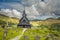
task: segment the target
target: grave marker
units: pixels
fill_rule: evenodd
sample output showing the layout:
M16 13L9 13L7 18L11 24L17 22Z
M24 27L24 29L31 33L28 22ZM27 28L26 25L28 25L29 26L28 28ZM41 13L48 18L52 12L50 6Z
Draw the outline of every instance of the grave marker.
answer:
M29 40L29 37L28 36L24 36L24 40Z
M34 40L40 40L40 36L36 36Z

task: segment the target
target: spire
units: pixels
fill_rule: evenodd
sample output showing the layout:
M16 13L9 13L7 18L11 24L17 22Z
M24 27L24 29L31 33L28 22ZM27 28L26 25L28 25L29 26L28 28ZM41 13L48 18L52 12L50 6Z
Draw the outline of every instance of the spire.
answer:
M24 16L26 16L25 10L25 6L24 9L22 16L26 17Z

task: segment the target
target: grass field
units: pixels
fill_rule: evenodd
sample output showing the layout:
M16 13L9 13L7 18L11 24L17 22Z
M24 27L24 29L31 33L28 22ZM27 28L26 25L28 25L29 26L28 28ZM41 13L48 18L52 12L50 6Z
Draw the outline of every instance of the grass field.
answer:
M47 37L49 37L50 35L50 37L49 40L53 40L54 38L58 38L56 39L60 40L60 24L58 23L55 23L47 25L45 24L40 26L36 26L30 29L26 29L28 30L24 33L24 36L19 40L23 40L26 38L24 38L26 35L29 39L30 40L35 40L35 37L38 36L40 37L40 40L47 40L46 36ZM52 34L53 36L52 38L51 36ZM27 40L27 37L26 39Z
M6 29L4 29L0 27L0 40L10 40L10 39L15 37L19 35L22 31L22 28L17 28L13 27L15 28L12 27L8 29L8 32L6 38L4 37L4 33Z
M48 20L35 21L30 21L30 23L32 26L31 30L30 28L27 28L27 29L23 35L20 40L24 40L24 36L27 36L29 40L35 40L36 35L37 36L40 37L41 40L47 40L46 36L47 37L50 36L49 40L53 40L53 38L58 38L60 40L60 20L54 19L50 19ZM7 17L3 16L0 16L0 40L4 40L4 39L8 40L17 36L21 34L22 30L22 28L17 28L17 25L19 20L14 18ZM7 21L9 24L8 32L6 38L4 38L4 33L6 30L7 29L3 28L2 27L3 24L6 28ZM51 37L52 34L54 37Z

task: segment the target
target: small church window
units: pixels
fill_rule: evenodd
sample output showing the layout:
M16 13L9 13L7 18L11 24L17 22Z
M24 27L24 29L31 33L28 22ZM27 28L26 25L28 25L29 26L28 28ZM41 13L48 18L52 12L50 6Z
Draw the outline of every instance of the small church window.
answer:
M24 23L27 21L23 20Z

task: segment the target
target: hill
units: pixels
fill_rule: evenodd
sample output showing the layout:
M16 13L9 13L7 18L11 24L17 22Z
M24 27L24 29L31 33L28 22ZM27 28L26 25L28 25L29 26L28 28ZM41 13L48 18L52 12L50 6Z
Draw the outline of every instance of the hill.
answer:
M17 24L18 23L18 19L16 18L10 17L0 14L0 25L4 25L8 23L11 24Z
M24 33L22 37L21 36L20 40L24 40L25 36L26 37L30 40L35 40L35 37L38 37L36 36L40 37L41 40L46 40L47 38L45 37L50 36L51 38L48 39L50 40L51 39L52 40L54 38L58 38L60 40L60 20L56 19L52 19L50 18L47 20L37 20L33 21L35 20L31 21L30 20L31 25L33 25L31 29L28 28ZM19 35L21 35L21 33L23 29L21 28L16 28L12 26L11 27L10 26L7 34L9 35L6 36L6 40L8 40L15 37ZM6 24L7 24L8 21L10 24L11 26L11 24L15 24L15 27L17 25L18 21L18 19L16 18L12 18L4 15L0 15L0 25L3 24L1 25ZM0 40L4 39L3 38L3 34L4 36L5 29L2 29L0 26ZM52 34L54 37L52 38Z
M60 23L60 19L59 21L57 17L57 19L49 18L45 20L37 20L39 19L30 20L30 22L33 26L46 25L57 23ZM0 24L6 24L8 21L8 23L17 25L19 21L19 19L12 17L10 17L0 14Z
M59 20L60 20L60 17L56 18Z

